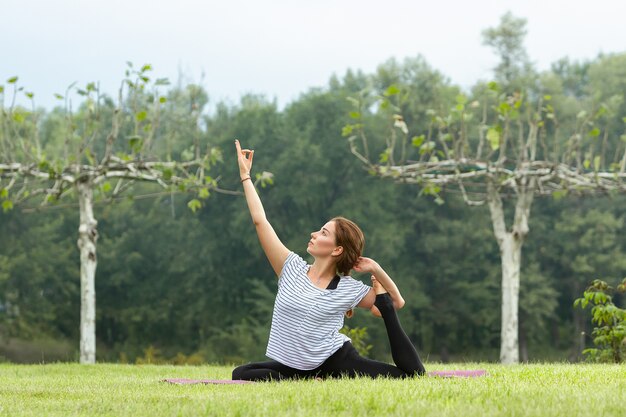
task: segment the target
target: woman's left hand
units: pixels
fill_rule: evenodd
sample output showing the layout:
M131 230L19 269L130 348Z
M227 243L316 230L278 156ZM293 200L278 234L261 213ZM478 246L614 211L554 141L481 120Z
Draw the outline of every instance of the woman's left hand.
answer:
M379 264L371 258L363 257L359 257L353 268L356 271L365 273L374 274L379 267Z

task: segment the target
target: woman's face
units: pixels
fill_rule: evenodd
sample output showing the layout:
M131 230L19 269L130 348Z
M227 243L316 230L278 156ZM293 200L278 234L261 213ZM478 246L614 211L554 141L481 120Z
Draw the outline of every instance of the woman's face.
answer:
M313 256L328 256L332 254L336 248L337 250L335 230L335 222L329 221L319 230L311 233L311 238L308 244L307 252Z

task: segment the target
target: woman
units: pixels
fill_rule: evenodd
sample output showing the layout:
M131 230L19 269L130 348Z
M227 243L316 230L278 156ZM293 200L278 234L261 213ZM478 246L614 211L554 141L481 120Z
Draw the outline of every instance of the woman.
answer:
M246 364L233 370L232 378L238 380L275 380L312 377L367 376L385 376L397 378L424 374L425 370L415 349L401 327L395 310L403 307L404 301L393 281L376 261L361 256L364 245L364 237L357 225L342 217L333 218L318 231L312 233L306 251L315 259L311 266L283 245L267 219L261 202L250 176L254 150L241 149L240 142L235 140L239 169L247 203L262 247L278 278L278 288L266 354L272 361ZM383 318L388 334L395 366L361 357L352 345L349 338L338 332L343 325L344 312L352 310L355 306L370 309L372 313ZM371 274L372 288L351 278L348 273L352 270Z

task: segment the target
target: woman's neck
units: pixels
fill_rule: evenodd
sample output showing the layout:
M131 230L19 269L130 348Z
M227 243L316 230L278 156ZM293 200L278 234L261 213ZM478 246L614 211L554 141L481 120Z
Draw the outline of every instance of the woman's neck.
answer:
M336 274L336 265L332 258L327 259L316 259L309 270L308 276L314 281L320 281L320 282L332 280Z

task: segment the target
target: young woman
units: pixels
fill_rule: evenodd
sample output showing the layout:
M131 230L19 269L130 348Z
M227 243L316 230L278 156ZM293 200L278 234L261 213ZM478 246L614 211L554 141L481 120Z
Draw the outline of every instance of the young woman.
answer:
M312 233L306 250L314 259L312 266L283 245L267 219L261 202L250 176L254 151L242 148L236 139L239 169L247 203L262 247L278 278L278 287L266 355L273 360L239 366L232 372L232 378L238 380L275 380L312 377L367 376L384 376L398 378L424 374L425 370L416 351L400 325L395 310L403 307L404 301L397 287L385 271L372 259L361 256L364 245L364 236L358 226L350 220L340 217L330 220L319 230ZM388 334L395 366L361 357L352 345L349 338L338 332L343 325L344 314L356 306L369 309L376 315L383 318ZM348 273L352 270L371 274L372 288L352 278Z

